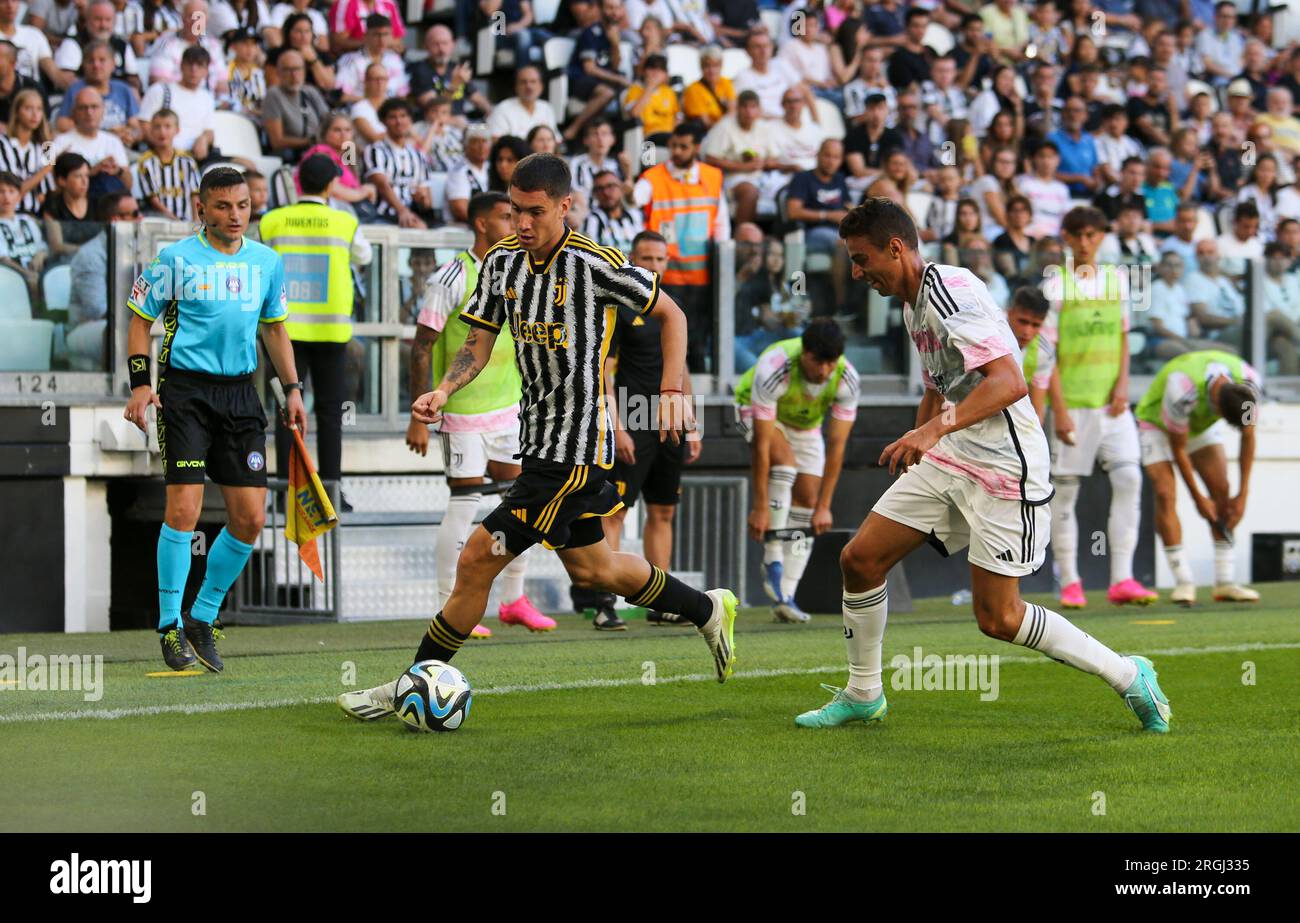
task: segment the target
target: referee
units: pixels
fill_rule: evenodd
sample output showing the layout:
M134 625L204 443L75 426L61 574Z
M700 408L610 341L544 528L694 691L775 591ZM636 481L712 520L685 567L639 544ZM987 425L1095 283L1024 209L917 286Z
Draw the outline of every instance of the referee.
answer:
M564 160L552 154L530 154L516 165L509 189L515 234L498 241L485 255L474 294L459 317L472 328L437 388L414 401L413 417L428 424L437 423L450 396L472 381L488 363L499 332L508 327L513 337L521 381L521 473L498 506L471 535L459 557L455 590L429 625L414 660L450 660L482 618L493 580L517 556L538 542L555 551L576 585L618 593L636 605L680 614L698 628L709 647L720 683L732 675L735 660L733 642L736 597L726 588L700 592L639 557L611 550L599 520L622 506L608 472L615 458L603 368L620 307L660 322L663 374L658 386L658 436L676 441L690 422L681 390L687 339L686 319L672 298L660 292L656 274L628 264L624 256L566 228L565 220L572 203L570 169ZM396 682L340 696L339 706L352 717L371 719L392 714Z
M288 395L286 413L305 432L306 419L290 341L284 325L287 314L283 262L272 249L244 237L251 213L250 191L240 171L219 166L202 177L199 194L200 232L165 248L135 282L127 304L133 313L128 334L128 368L132 394L123 416L145 431L149 405L158 408L157 434L166 483L166 511L157 546L159 629L164 660L173 671L201 663L212 672L221 672L223 664L216 647L215 621L226 593L246 563L264 523L266 483L265 444L266 420L251 377L257 365L257 333L260 327L265 346ZM192 533L202 507L205 473L222 488L229 520L208 552L206 574L190 613L180 612L190 565ZM164 333L158 354L158 392L150 386L150 328L161 315Z
M314 387L317 430L318 473L325 482L336 482L340 479L343 407L346 396L346 351L353 334L354 290L351 265L366 266L372 261L372 247L359 230L355 215L329 206L326 199L331 186L342 170L324 153L305 158L298 171L303 194L297 203L268 211L260 220L261 241L283 258L288 311L285 329L292 343L295 364ZM291 435L282 420L276 420L277 464L281 478L287 478Z

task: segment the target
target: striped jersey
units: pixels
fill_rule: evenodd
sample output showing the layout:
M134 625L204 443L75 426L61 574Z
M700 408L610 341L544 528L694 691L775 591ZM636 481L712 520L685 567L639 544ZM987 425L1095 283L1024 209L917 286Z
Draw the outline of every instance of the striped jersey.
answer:
M494 245L485 256L475 292L461 314L462 321L494 333L507 326L513 335L522 383L521 408L521 455L559 464L613 466L614 450L603 372L620 306L643 316L651 312L659 297L659 279L653 272L631 265L621 253L568 229L543 262L536 262L513 235Z
M244 74L239 68L236 62L232 61L229 66L228 79L228 96L235 104L235 111L253 114L259 113L267 91L265 73L261 67L254 67L248 74Z
M0 169L14 174L25 181L43 167L41 146L30 140L26 145L21 145L14 139L6 135L0 135ZM18 213L39 215L41 210L41 197L54 189L53 170L46 174L43 180L25 194L16 209Z
M615 219L597 205L592 205L583 225L583 234L603 246L613 247L630 254L633 240L645 227L643 212L638 208L624 208L621 216Z
M956 405L966 398L984 378L977 369L1002 356L1011 356L1019 369L1023 359L1002 307L995 304L984 283L967 269L926 262L917 303L904 308L904 323L920 355L924 386ZM1028 395L998 413L960 430L944 435L924 458L943 469L974 482L992 496L1038 504L1051 499L1048 444Z
M398 200L410 209L415 190L430 179L428 163L414 141L409 139L400 148L386 136L366 148L364 156L364 171L366 179L375 174L382 174L387 177ZM386 217L395 217L396 212L381 196L377 204L377 214Z
M174 151L170 161L164 161L151 149L141 156L133 168L135 180L133 194L148 210L153 207L148 201L150 197L157 196L160 204L167 209L180 220L188 222L193 220L192 195L197 194L200 186L201 171L193 157L183 151Z

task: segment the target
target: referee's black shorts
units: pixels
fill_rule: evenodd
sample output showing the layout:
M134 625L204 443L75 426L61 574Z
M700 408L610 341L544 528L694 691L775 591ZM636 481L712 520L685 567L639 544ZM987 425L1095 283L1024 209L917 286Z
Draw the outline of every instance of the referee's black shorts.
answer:
M170 367L160 375L159 397L162 405L158 421L158 440L167 484L202 484L205 474L215 483L225 486L265 487L267 483L265 435L267 420L250 375L231 378L210 375Z
M643 493L646 503L661 505L677 505L680 500L682 468L684 464L684 443L673 443L671 439L660 441L658 431L638 431L630 433L635 451L635 463L629 464L616 460L611 477L625 506L632 507Z
M524 456L521 460L521 473L502 497L501 504L484 519L482 526L503 543L511 554L519 555L538 542L550 549L577 548L595 544L605 537L600 519L618 510L622 504L606 469L595 466L571 466Z

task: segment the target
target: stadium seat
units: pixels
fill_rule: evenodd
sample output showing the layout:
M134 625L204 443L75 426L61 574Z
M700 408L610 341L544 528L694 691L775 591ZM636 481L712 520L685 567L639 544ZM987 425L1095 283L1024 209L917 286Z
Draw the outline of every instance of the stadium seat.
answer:
M0 321L0 371L48 371L50 367L55 325L51 320L5 319Z
M1193 235L1193 241L1197 241L1216 238L1218 233L1215 225L1215 221L1209 212L1202 208L1198 212L1198 223Z
M634 68L636 55L635 50L635 46L632 42L626 41L620 42L620 73L629 79L633 79L635 76Z
M506 70L512 68L514 55L512 51L508 49L496 50L496 37L491 26L487 25L477 31L475 49L475 71L478 76L489 76L496 66Z
M820 126L829 138L843 139L847 133L841 110L828 100L818 97L814 100Z
M287 165L280 167L270 178L271 207L281 207L296 203L298 196L294 176L293 168Z
M951 31L938 22L931 22L927 28L922 41L923 45L929 47L939 56L944 56L954 47L955 41Z
M70 305L71 285L71 266L68 262L54 267L47 270L42 277L42 290L46 311L66 311Z
M623 134L623 150L627 151L632 160L634 174L639 176L639 171L645 167L642 155L642 148L644 137L644 125L638 120L631 120L628 127ZM661 162L656 158L655 163Z
M433 172L428 184L431 190L432 206L433 210L446 218L450 217L447 211L447 199L446 195L447 177L446 172Z
M568 80L566 68L574 50L575 42L572 38L554 37L546 42L543 50L544 62L549 79L547 97L558 118L562 117L567 110L568 96Z
M668 72L672 75L680 78L684 88L691 85L701 78L700 50L694 46L677 43L668 46L667 50Z
M930 193L913 191L906 194L905 198L908 210L910 211L915 222L919 228L924 228L933 197Z
M534 20L536 25L545 26L554 22L561 5L561 0L534 0L533 4Z
M752 62L748 54L744 49L736 48L723 49L722 70L722 75L733 80L740 74L752 66Z
M0 320L30 320L32 316L29 290L26 282L22 275L12 268L0 265Z
M771 36L773 41L777 41L782 27L783 19L782 11L778 9L760 9L760 15L761 21Z
M264 155L256 124L245 116L225 110L218 110L214 117L214 135L217 140L217 146L224 156L242 158L253 163L259 172L269 178L284 163L280 157Z
M1217 225L1220 233L1227 234L1232 231L1233 217L1233 213L1237 203L1231 202L1220 207L1217 213Z

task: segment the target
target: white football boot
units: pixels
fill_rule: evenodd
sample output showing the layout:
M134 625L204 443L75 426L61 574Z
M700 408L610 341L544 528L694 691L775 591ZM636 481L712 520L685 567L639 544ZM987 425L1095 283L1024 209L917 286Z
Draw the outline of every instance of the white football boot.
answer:
M340 709L353 718L367 721L380 719L395 713L394 700L397 683L397 679L391 682L369 689L345 693L339 696L337 700Z
M1193 582L1184 584L1178 584L1170 594L1170 601L1176 604L1187 606L1191 606L1195 604L1196 600L1196 586Z
M1216 585L1213 591L1213 600L1218 601L1252 603L1260 601L1260 594L1251 588L1232 583Z

